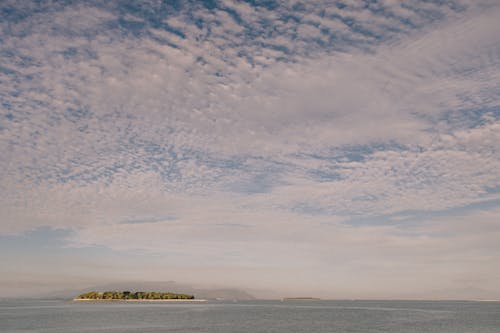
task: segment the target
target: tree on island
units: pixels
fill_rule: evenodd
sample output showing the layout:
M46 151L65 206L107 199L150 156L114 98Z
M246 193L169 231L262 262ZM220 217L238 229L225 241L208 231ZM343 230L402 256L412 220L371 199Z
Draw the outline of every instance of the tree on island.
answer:
M141 292L143 291L135 292L125 291L121 292L115 291L107 291L103 292L91 291L92 292L85 293L78 296L77 299L114 300L125 300L129 299L136 300L155 300L182 299L192 299L196 298L192 295L186 294L169 293L157 292Z

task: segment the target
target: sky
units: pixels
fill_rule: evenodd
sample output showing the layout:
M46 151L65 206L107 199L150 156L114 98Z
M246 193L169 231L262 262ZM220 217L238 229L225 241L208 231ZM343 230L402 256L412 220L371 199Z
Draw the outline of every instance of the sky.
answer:
M313 296L325 298L500 299L500 2L493 0L385 0L299 1L285 0L209 1L111 0L51 1L3 0L0 7L0 294L7 297L36 295L51 291L119 281L174 281L200 286L243 288L281 296Z

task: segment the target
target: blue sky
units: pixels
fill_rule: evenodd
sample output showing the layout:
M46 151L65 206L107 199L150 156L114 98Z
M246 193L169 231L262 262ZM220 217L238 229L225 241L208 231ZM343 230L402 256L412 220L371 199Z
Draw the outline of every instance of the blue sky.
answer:
M500 135L500 7L497 1L225 1L2 1L0 8L0 233L1 250L0 285L1 293L27 294L120 280L173 280L195 284L273 290L281 296L294 292L331 297L371 298L500 298L500 159L499 149Z

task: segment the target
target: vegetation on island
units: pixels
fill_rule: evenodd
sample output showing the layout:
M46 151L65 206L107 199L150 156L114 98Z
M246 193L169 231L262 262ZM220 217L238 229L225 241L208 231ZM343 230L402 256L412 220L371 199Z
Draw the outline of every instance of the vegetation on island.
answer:
M111 291L99 292L93 291L79 295L76 299L108 300L171 300L180 299L178 300L192 299L196 298L192 295L186 294L169 293L157 292L145 292L141 291L137 292L124 291L120 292L116 291Z

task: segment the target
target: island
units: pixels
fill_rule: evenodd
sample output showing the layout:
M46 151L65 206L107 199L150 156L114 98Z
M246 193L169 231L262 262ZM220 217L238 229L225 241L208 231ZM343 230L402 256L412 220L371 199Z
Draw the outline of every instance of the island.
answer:
M194 295L165 292L148 292L140 291L136 292L126 291L108 291L102 292L92 291L87 293L82 294L73 299L73 301L206 301L201 299L195 299Z

